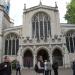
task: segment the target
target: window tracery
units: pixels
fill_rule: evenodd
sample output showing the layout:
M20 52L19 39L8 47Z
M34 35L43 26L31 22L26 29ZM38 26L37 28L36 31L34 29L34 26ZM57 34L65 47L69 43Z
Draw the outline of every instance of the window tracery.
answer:
M50 20L50 17L46 14L43 12L39 12L35 14L32 19L32 35L33 39L35 37L38 39L36 40L42 39L43 39L43 38L47 40L47 36L48 38L51 34Z
M19 38L16 34L12 33L8 34L5 38L5 55L16 55L18 51L19 47Z
M75 51L75 32L73 31L71 31L67 33L66 36L66 44L67 48L70 53L74 53Z

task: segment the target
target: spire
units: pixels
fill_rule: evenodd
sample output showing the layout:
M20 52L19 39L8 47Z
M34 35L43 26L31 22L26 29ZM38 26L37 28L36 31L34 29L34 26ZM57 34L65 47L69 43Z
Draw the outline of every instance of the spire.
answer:
M55 3L55 7L58 8L57 3L56 1Z
M40 1L39 5L43 5L42 4L41 0Z

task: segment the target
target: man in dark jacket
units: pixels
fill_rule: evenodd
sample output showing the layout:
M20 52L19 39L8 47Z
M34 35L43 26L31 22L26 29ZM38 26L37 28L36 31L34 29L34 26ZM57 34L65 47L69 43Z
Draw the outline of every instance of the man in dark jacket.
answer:
M0 75L3 75L3 68L2 70L3 63L0 63Z
M6 57L5 55L4 62L0 64L0 68L1 74L0 75L11 75L11 64L7 55Z
M54 71L54 75L58 75L58 63L56 62L54 63L53 63L52 67Z
M20 69L21 69L19 61L16 61L16 75L18 75L19 72L19 75L21 75L21 73Z
M74 60L72 65L73 75L75 75L75 62Z

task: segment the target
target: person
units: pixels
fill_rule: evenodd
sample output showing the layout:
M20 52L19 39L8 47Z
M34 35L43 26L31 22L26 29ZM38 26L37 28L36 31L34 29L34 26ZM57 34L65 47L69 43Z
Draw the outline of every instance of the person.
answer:
M49 75L48 63L47 60L45 60L44 65L44 75Z
M73 75L75 75L75 61L73 61L72 65Z
M4 62L0 64L0 68L1 74L0 75L11 75L11 64L8 56L5 56L4 61Z
M3 71L4 67L3 68L4 64L5 63L0 63L0 75L3 75Z
M38 69L38 73L43 74L44 72L44 63L41 55L38 59L37 63Z
M48 60L48 67L49 75L51 75L51 70L52 68L50 60Z
M19 75L17 74L21 75L21 70L20 72L21 67L20 66L19 61L16 61L16 75Z
M52 66L52 67L54 71L54 75L58 75L58 63L56 62L54 62Z

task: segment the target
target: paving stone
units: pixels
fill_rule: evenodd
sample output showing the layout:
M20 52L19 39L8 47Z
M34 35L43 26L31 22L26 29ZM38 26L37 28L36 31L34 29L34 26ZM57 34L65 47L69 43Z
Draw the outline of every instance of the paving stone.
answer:
M59 69L58 71L58 75L73 75L72 70L73 69L68 68L66 69ZM39 74L34 71L35 70L24 69L22 70L21 71L21 75L42 75L44 74ZM14 69L12 72L12 75L16 75L16 71ZM51 71L51 75L54 75L53 70Z

